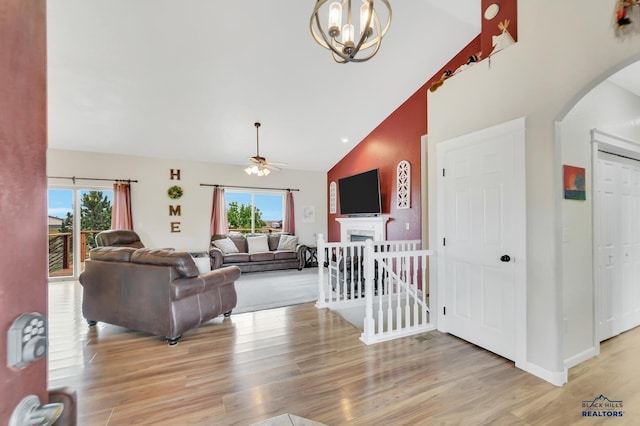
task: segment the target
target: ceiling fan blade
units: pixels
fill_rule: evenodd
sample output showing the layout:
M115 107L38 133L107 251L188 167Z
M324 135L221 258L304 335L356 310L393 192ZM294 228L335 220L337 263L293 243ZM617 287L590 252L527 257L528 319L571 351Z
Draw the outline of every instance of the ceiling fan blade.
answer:
M267 160L263 157L259 156L254 156L249 158L251 162L258 164L264 164L266 161Z
M274 162L268 161L267 164L272 165L278 167L288 167L288 165L287 163L279 162Z
M275 166L271 163L265 163L264 166L266 168L273 171L278 171L282 170L280 168Z

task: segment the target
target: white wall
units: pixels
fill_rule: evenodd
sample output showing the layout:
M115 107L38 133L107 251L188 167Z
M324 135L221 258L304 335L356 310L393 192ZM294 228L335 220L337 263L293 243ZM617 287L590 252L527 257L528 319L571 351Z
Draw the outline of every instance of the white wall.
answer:
M450 138L475 131L522 116L526 117L527 277L527 370L556 384L561 384L566 380L562 323L561 251L561 159L555 141L555 121L563 116L581 96L614 71L640 57L640 36L636 34L625 40L616 37L613 22L613 13L616 0L595 1L573 0L520 0L518 4L518 43L493 56L490 62L485 60L446 81L438 91L429 93L428 110L430 206L429 211L430 236L438 235L435 228L437 209L435 195L435 145ZM436 247L436 241L431 241L431 247Z
M208 163L83 152L49 149L47 155L47 176L70 176L115 179L134 179L140 182L132 184L132 206L134 225L144 244L149 247L169 247L188 249L208 249L213 187L200 187L200 183L282 188L296 188L301 190L294 193L296 233L302 243L315 243L315 234L326 233L327 213L326 172L307 172L286 169L263 178L251 177L244 173L243 167ZM178 183L184 190L184 196L177 202L168 198L166 189ZM304 206L315 206L315 221L311 223L303 222L302 212ZM94 187L98 185L113 187L110 182L78 181L78 185ZM181 217L169 216L169 205L181 205ZM170 180L170 169L181 169L181 181ZM179 233L171 233L170 221L181 221ZM71 181L49 179L49 185L69 185Z
M583 97L559 124L559 133L562 163L585 168L587 180L587 201L561 200L563 237L562 246L562 272L563 306L565 325L564 348L565 362L571 365L596 351L593 328L586 326L595 322L593 306L593 291L594 279L592 266L593 226L592 208L594 199L591 194L593 189L591 151L591 129L596 128L600 131L640 142L640 98L612 83L604 81Z

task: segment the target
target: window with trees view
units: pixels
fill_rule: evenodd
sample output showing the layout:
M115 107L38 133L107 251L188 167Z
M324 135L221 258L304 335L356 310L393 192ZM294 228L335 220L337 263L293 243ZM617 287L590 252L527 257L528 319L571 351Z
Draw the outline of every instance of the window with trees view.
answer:
M88 258L88 253L91 249L96 247L95 236L99 232L110 228L111 224L113 190L64 189L48 189L49 240L49 276L72 276L82 269L84 259ZM74 233L74 217L78 213L80 217L80 234ZM76 266L73 260L80 255L81 262ZM77 203L80 208L75 208Z
M283 226L284 199L283 194L242 192L232 192L227 190L225 193L225 198L229 230L245 233L267 233L273 231L281 231Z

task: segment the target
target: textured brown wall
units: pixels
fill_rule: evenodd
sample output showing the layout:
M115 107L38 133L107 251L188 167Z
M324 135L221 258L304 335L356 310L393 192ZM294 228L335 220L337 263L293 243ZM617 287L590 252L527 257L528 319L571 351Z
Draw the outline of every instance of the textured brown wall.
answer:
M46 155L47 135L46 72L46 2L42 0L0 0L0 340L0 424L7 424L13 409L24 396L35 393L45 403L47 382L46 357L19 370L7 367L6 345L8 329L19 313L36 311L46 315L47 307L47 207Z

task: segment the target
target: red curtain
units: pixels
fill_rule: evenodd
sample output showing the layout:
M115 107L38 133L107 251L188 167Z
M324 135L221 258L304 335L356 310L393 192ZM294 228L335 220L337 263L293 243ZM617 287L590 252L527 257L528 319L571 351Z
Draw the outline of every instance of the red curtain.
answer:
M133 225L131 205L131 189L129 183L116 182L113 187L114 195L114 201L112 211L111 229L120 229L133 230Z
M295 220L294 201L292 192L289 191L286 193L285 200L284 225L283 230L288 233L295 234Z
M212 210L210 228L211 235L222 234L226 234L229 232L226 212L224 189L216 186L213 193Z

